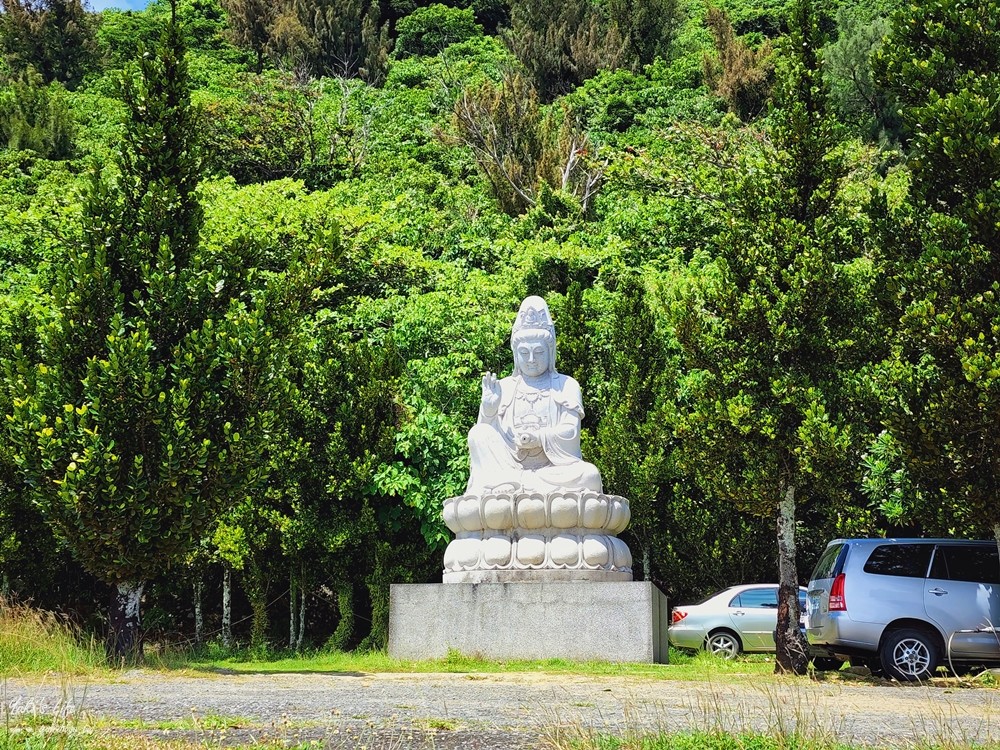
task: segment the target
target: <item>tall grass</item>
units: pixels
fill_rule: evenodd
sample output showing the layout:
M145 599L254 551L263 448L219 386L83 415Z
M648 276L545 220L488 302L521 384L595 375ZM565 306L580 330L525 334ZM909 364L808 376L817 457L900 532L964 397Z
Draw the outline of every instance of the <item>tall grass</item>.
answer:
M103 650L93 638L86 637L65 618L50 612L41 610L0 597L0 675L9 676L50 672L83 673L102 667L105 660Z

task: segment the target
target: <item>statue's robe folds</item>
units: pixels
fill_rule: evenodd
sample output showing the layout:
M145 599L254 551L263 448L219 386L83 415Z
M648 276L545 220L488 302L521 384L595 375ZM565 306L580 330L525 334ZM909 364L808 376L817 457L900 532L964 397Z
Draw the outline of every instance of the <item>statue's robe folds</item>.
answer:
M470 477L466 494L481 495L486 491L511 485L524 491L547 493L561 489L603 491L600 473L594 465L582 460L580 445L580 424L584 414L580 385L572 377L550 372L548 387L534 388L525 384L519 374L500 379L501 396L497 414L488 417L480 411L478 423L469 431ZM517 422L539 418L542 424L535 430L541 441L541 448L523 449L517 443L516 436L523 428L518 428ZM535 413L525 414L524 409L533 409ZM522 403L516 406L519 393Z

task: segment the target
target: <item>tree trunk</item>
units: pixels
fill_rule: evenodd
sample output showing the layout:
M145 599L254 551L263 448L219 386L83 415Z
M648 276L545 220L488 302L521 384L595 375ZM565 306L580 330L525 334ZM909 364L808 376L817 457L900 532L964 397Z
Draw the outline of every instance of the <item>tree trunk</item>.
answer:
M193 584L194 613L195 625L195 642L197 646L202 646L204 638L204 626L202 602L203 594L203 587L204 583L201 574L196 574L196 579Z
M298 594L295 573L290 570L289 577L289 597L290 601L289 618L289 639L288 646L290 650L294 650L298 641L297 627L297 600Z
M118 583L112 597L108 651L109 660L116 664L140 664L143 656L143 647L141 631L140 606L144 582L127 581Z
M649 545L648 542L643 545L642 551L643 561L643 581L647 581L651 580L650 569L650 554Z
M223 647L227 649L231 647L232 643L232 633L231 626L232 620L231 597L231 570L229 566L224 564L224 568L222 598L223 613L222 614L222 641Z
M302 601L299 610L299 637L295 644L295 651L302 651L302 642L306 634L306 588L305 584L306 576L306 564L302 562L302 568L299 574L299 595Z
M799 624L798 577L796 564L795 533L795 486L789 482L782 482L783 496L779 504L777 516L777 538L779 558L779 600L777 618L775 673L790 673L802 675L807 673L809 659L807 645Z
M304 573L300 581L300 589L299 593L300 599L299 621L298 634L296 645L296 650L301 651L303 645L306 620L306 591L301 582L305 580Z

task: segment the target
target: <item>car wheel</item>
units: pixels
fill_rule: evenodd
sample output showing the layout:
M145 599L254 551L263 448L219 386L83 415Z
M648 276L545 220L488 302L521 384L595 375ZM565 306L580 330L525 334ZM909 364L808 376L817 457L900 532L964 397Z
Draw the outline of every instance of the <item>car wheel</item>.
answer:
M840 670L844 662L839 659L832 657L814 657L812 661L814 668L818 671L836 671Z
M923 681L932 677L939 663L939 648L935 638L925 631L914 629L899 629L886 634L879 652L881 664L887 676L903 681Z
M706 641L706 650L728 659L733 659L742 652L742 644L738 636L731 631L725 630L719 630L710 634Z

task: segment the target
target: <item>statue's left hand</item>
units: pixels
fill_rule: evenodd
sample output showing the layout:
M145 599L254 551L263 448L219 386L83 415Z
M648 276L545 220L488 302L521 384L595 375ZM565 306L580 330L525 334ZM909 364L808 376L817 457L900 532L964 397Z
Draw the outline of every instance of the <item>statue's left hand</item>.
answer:
M518 434L517 439L519 447L526 449L541 447L541 441L539 435L533 432L522 432Z

